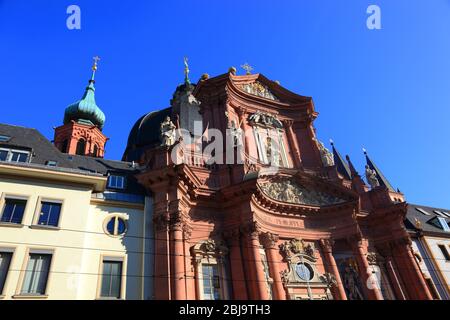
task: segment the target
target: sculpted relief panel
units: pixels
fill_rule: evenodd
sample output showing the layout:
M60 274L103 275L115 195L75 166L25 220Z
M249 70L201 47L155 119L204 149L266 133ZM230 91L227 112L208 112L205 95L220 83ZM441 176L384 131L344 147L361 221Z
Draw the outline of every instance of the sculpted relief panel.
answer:
M336 197L316 190L310 190L299 184L290 180L282 180L284 181L271 182L267 182L260 185L261 190L269 197L276 200L288 203L310 205L321 206L337 204L345 202L345 200Z
M279 101L279 99L273 95L273 94L269 89L268 87L257 81L256 82L245 84L242 87L243 90L248 93L254 95L266 98L272 100Z

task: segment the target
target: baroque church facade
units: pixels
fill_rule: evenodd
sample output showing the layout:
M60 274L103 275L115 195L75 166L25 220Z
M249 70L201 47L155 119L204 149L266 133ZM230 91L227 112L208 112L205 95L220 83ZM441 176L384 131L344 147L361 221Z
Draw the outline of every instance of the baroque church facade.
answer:
M228 73L211 78L206 73L195 86L189 82L187 64L185 82L176 89L169 108L147 114L137 121L130 133L123 160L137 162L145 169L136 177L152 196L154 205L153 217L155 236L155 299L340 299L432 299L411 247L411 240L403 223L407 210L404 195L394 188L367 154L366 184L354 167L349 157L345 161L333 144L332 154L316 137L314 122L317 116L312 98L293 93L260 74L237 75L234 67ZM212 139L211 128L218 129L226 141L218 143L213 156L202 153ZM194 130L195 123L200 123L201 132ZM182 128L187 134L175 135Z
M385 300L436 299L448 296L448 284L434 288L436 274L422 271L416 249L421 230L416 218L427 224L425 217L410 214L408 230L405 225L408 208L404 195L393 187L367 153L364 180L347 156L345 160L333 144L331 152L317 139L313 121L318 117L312 98L296 94L260 74L251 74L247 65L245 75L238 75L233 66L227 73L214 77L204 74L196 85L190 82L188 65L185 59L185 82L177 87L168 108L144 114L133 126L121 161L104 160L106 137L102 132L106 117L95 102L95 76L98 58L93 67L93 73L82 99L66 108L62 125L55 129L53 146L36 132L5 125L0 126L0 145L0 298L103 299L220 300L299 300L303 299L334 300ZM15 206L18 198L9 190L23 190L23 184L30 186L30 194L18 199L47 199L60 198L53 205L60 210L53 226L49 218L37 227L31 221L33 215L45 215L44 209L25 207L20 213ZM27 272L14 276L9 269L21 269L30 263L33 255L44 255L47 269L39 273L37 285L33 285ZM48 250L32 253L35 248L23 247L18 251L31 253L24 261L6 244L24 237L47 244ZM79 267L82 286L64 289L63 270L76 264L77 260L85 262ZM88 244L76 257L70 250L73 243ZM72 238L75 227L90 239ZM67 212L78 202L79 215ZM30 220L30 230L23 228L27 215ZM21 147L25 156L14 156ZM55 241L54 232L65 234ZM35 288L31 295L23 287ZM83 197L74 194L82 189ZM430 227L430 237L436 235Z

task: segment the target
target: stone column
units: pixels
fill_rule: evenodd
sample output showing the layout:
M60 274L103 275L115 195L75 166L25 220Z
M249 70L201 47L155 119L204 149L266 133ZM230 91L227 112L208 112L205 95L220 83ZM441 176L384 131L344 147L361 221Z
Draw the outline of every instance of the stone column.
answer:
M433 300L432 296L426 283L422 273L418 264L412 252L411 244L411 240L409 238L405 238L399 240L395 242L395 253L403 262L403 272L409 274L409 281L405 281L408 288L410 292L415 299L426 300Z
M258 300L268 300L269 298L267 287L267 280L265 276L264 268L260 252L259 232L260 234L259 228L256 222L250 222L245 225L243 230L246 235L247 241L249 248L250 257L248 257L248 262L254 267L249 269L253 269L255 272L254 277L249 281L255 281L255 287L257 292L254 293L253 299Z
M352 239L352 244L353 248L359 268L359 272L362 279L362 284L363 288L367 295L369 299L374 300L383 300L383 297L378 286L374 283L372 284L372 282L376 279L372 279L372 274L370 270L370 266L367 259L365 252L365 246L362 240L356 239ZM368 285L370 283L373 285Z
M279 236L268 232L262 235L263 244L265 248L270 274L273 281L273 300L286 300L286 293L281 280L280 267L281 261L279 258L279 252L277 244L279 240Z
M332 247L335 242L331 239L321 239L320 243L323 252L324 252L326 267L329 268L329 272L335 277L336 281L336 286L332 287L333 296L337 298L337 300L347 300L346 293L343 284L336 262L332 253Z
M381 254L384 259L384 264L389 280L391 286L394 292L396 300L407 300L406 294L404 291L404 286L401 281L401 279L397 273L395 262L393 258L393 254L391 246L389 242L384 242L376 246L377 251Z
M155 230L155 237L154 244L155 242L154 277L154 288L158 288L158 290L154 290L154 298L157 300L171 300L170 287L171 287L170 280L170 261L169 240L168 227L169 219L166 210L166 200L165 203L155 203L155 212L153 218L153 222Z
M233 230L227 231L224 234L224 238L227 240L229 249L229 255L231 274L231 279L233 291L233 299L240 300L247 300L248 298L247 290L246 279L243 267L243 262L240 243L240 232L238 228Z
M172 273L171 271L173 287L172 294L172 299L179 300L186 300L186 285L185 262L184 251L183 228L184 223L182 213L178 211L171 214L170 219L170 230L172 250L171 249L172 261Z
M292 127L293 125L293 121L291 120L286 120L285 119L284 124L286 128L286 132L290 146L291 153L293 160L292 158L295 167L297 168L301 168L302 166L300 153L300 149L296 140L296 137Z

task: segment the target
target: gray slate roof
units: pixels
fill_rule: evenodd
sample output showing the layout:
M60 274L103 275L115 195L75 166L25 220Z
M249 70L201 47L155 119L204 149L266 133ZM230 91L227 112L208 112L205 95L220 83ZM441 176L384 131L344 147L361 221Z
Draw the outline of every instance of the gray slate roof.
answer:
M450 232L447 232L442 229L437 227L431 223L428 222L432 219L440 216L434 211L450 213L449 209L436 208L427 206L412 204L408 204L407 215L405 221L405 225L408 230L414 231L418 230L415 225L415 218L421 222L421 227L424 232L440 233L445 236L450 237ZM420 208L431 215L426 215L417 210L416 208ZM450 217L444 218L450 226Z
M57 161L57 168L62 169L75 170L82 173L94 173L106 176L110 173L114 173L127 176L126 189L122 192L137 194L144 194L144 189L137 182L134 175L140 171L129 162L110 160L85 156L73 155L69 155L61 152L45 137L36 129L4 124L0 124L0 135L12 137L8 142L0 142L0 147L22 149L31 151L32 155L31 161L31 165L46 165L48 161Z

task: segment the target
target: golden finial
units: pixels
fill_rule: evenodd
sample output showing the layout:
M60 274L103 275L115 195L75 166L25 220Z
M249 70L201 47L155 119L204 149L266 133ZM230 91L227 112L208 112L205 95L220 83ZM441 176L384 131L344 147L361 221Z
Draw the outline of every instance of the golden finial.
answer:
M96 56L94 58L93 56L94 63L92 67L92 71L95 71L93 72L97 71L98 61L102 60L99 58L101 57Z
M241 65L241 68L245 70L246 71L246 75L250 75L252 70L254 70L253 66L252 68L247 62L245 64Z
M100 57L96 56L94 58L93 56L94 63L92 67L92 73L91 80L89 81L94 82L95 74L97 70L98 66L98 61L100 61Z
M210 77L208 73L204 73L203 75L202 73L201 80L204 81L206 80L209 79L209 77Z

